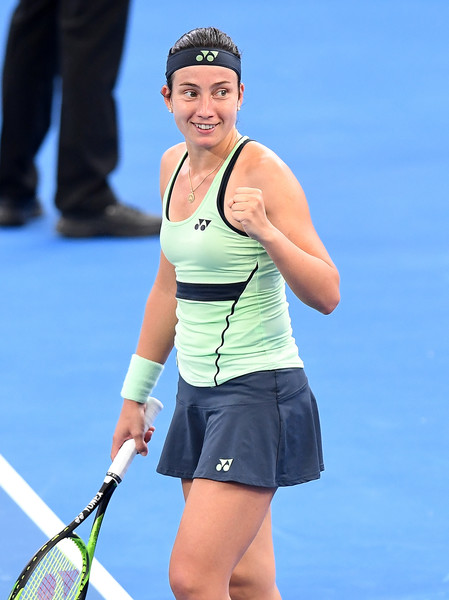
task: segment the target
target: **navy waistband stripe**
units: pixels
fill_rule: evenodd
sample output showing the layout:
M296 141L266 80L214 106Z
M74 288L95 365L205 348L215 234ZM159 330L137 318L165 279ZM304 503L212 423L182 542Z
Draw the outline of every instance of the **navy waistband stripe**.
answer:
M247 284L247 281L223 284L185 283L177 281L177 287L176 298L181 299L207 302L208 301L234 301L238 299L244 290Z

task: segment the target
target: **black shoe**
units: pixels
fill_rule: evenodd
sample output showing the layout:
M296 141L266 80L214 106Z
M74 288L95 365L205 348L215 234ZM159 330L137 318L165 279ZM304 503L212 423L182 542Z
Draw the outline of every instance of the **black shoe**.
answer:
M159 235L161 224L161 218L156 216L146 214L138 210L122 204L114 204L105 208L103 212L90 216L82 215L66 215L61 217L58 222L56 228L59 233L63 236L71 238L110 237L141 237Z
M33 197L23 201L14 200L4 197L0 197L0 226L22 226L34 218L40 217L43 213L42 208L37 198Z

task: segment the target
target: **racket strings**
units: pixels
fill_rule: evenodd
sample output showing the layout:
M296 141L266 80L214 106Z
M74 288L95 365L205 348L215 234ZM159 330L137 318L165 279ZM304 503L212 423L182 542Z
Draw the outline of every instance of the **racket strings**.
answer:
M86 558L81 548L69 538L62 540L42 557L26 584L20 596L21 600L75 600L84 577Z

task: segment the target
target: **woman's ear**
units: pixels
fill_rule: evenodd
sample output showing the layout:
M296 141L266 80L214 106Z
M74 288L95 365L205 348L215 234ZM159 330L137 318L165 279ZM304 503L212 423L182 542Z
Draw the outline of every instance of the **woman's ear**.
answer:
M163 94L164 100L164 101L170 113L174 112L173 111L171 99L171 92L168 86L166 84L162 87L161 92L162 96Z
M244 84L242 83L240 84L238 102L237 108L239 111L243 102L244 88Z

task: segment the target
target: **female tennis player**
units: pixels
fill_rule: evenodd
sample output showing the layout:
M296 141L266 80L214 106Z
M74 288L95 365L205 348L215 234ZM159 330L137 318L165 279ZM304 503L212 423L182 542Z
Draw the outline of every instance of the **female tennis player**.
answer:
M150 434L143 431L143 404L159 376L172 348L176 347L179 382L175 409L157 472L182 479L185 507L170 561L170 585L177 600L279 600L271 531L270 503L278 487L295 485L319 478L323 465L318 411L292 333L285 293L285 281L300 301L325 314L332 312L339 302L339 274L313 226L304 192L290 169L271 150L241 134L236 127L237 115L243 100L240 53L230 37L215 28L199 28L184 34L169 51L162 95L185 141L165 151L161 164L161 193L163 200L160 267L148 299L136 353L132 357L122 391L124 402L113 438L112 457L126 438L134 437L139 453L146 454Z

